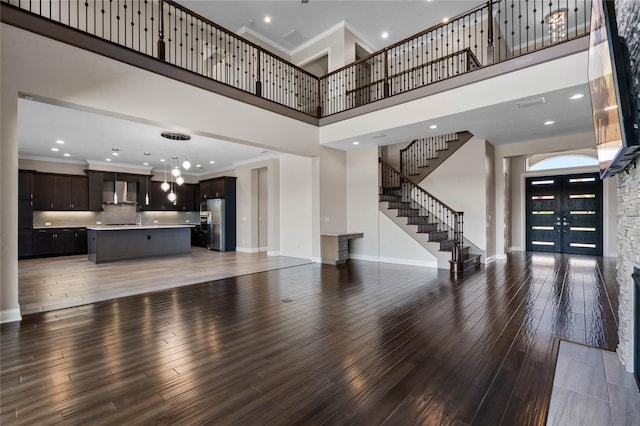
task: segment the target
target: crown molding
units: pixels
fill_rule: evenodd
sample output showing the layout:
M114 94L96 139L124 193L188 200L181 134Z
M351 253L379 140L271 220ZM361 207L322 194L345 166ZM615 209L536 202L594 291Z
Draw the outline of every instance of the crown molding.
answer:
M266 43L270 46L275 48L291 56L291 49L285 47L267 37L260 33L250 28L245 25L240 28L236 32L237 35L241 36L244 34L248 34Z

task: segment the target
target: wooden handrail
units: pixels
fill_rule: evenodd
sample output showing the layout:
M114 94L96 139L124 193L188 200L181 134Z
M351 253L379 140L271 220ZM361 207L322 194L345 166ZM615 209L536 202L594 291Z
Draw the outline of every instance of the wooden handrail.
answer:
M294 64L272 53L258 45L238 35L224 27L206 18L201 15L186 8L173 0L164 0L164 3L175 7L185 13L189 14L198 19L218 29L256 49L266 55L274 58L303 73L316 80L319 80L319 78L305 70Z
M449 59L453 57L461 55L465 52L473 57L473 59L479 66L479 64L473 53L470 48L466 48L461 50L442 57L411 68L379 79L361 86L348 90L345 92L347 95L387 81L397 77L414 71L419 70L432 65Z
M450 19L446 22L442 22L410 36L402 40L371 54L326 74L320 77L321 80L331 75L342 71L374 57L390 50L414 39L446 26L459 19L465 16L476 12L488 7L488 4L483 4L464 12ZM496 3L501 0L495 0L490 3Z
M459 212L449 206L416 184L408 177L388 163L380 158L379 157L379 162L397 174L404 180L409 183L414 187L431 198L456 215L463 214L463 212Z

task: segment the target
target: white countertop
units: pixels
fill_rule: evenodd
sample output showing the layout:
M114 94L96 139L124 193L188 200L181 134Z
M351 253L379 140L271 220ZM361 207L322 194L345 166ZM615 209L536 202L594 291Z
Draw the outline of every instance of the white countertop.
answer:
M151 229L160 229L183 228L192 228L196 226L195 224L177 224L175 225L111 225L89 226L86 227L87 230L104 231L122 230Z
M361 232L348 232L344 231L346 232L328 233L322 233L321 236L333 236L337 237L341 236L345 236L354 238L363 237L363 233Z

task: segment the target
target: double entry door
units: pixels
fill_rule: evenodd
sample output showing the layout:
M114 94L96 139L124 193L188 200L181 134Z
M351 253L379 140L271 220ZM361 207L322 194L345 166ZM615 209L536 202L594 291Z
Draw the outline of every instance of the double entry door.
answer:
M559 252L579 254L602 255L602 182L597 173L526 178L526 229L527 250L532 251Z

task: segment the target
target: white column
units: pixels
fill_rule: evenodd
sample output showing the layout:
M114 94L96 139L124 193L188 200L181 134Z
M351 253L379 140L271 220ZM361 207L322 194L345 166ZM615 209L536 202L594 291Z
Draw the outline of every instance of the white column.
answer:
M1 196L0 221L0 322L20 321L21 317L18 296L18 209L17 205L18 195L18 146L17 123L17 103L18 95L16 91L8 89L3 79L0 115L1 130L0 135L1 140L0 157L0 184Z

